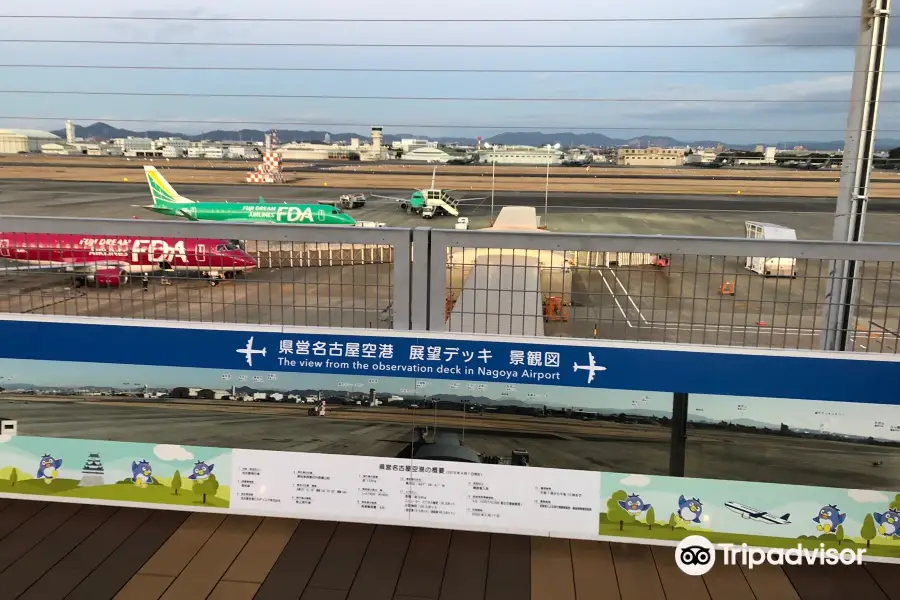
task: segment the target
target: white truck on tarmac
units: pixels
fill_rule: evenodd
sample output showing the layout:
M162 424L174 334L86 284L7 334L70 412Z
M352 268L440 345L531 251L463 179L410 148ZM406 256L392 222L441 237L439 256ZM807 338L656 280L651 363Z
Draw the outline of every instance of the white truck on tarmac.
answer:
M320 200L318 204L337 206L343 209L352 209L365 206L366 202L366 195L359 193L354 194L346 194L342 195L336 200Z

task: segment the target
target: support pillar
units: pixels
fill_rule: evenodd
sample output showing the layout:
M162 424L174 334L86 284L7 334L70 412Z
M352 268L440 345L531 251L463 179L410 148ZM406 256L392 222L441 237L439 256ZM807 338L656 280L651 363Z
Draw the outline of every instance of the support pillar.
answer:
M673 393L672 427L670 449L670 455L669 476L678 477L683 477L685 473L686 451L689 395L686 393Z
M882 85L884 60L886 49L890 0L863 0L843 158L839 193L834 221L833 240L845 242L860 242L863 236L874 148L878 104ZM859 294L858 285L863 265L860 261L836 260L830 264L824 323L820 344L822 350L839 351L851 349Z

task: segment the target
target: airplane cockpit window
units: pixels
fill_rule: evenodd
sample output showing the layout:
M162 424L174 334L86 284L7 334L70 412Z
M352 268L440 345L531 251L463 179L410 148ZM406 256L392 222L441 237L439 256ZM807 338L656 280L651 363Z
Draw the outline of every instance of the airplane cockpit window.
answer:
M333 209L332 214L343 214L343 213L342 209L336 207L334 208Z
M238 249L236 245L232 243L222 244L216 246L216 251L220 252L229 251L233 251Z

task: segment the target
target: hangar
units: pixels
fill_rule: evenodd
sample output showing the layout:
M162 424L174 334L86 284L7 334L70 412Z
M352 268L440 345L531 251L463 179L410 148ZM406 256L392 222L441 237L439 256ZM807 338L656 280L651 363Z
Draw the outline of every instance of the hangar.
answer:
M30 129L0 129L0 154L13 154L31 152L40 152L42 145L49 143L60 142L61 138L53 133L46 131Z

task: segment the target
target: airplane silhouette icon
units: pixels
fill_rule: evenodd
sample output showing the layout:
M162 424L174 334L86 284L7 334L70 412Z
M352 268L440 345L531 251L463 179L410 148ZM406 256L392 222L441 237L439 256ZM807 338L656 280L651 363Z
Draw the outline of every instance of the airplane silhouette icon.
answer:
M579 365L575 362L573 366L573 371L577 372L579 370L585 370L589 372L587 384L591 384L594 379L596 372L605 371L607 367L596 365L595 359L592 353L589 353L589 365Z
M238 353L244 354L247 362L248 366L252 367L252 354L261 354L262 356L266 356L266 348L258 349L253 349L253 343L254 337L251 336L245 348L241 348L236 350L237 354Z

